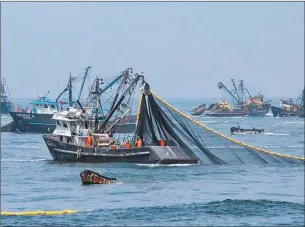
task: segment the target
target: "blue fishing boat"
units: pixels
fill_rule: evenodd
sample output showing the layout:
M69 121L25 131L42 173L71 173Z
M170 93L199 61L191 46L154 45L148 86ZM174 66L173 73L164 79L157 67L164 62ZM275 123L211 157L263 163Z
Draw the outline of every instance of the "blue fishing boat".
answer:
M47 98L47 96L42 96L37 99L32 101L33 108L31 109L28 108L22 109L18 106L15 111L10 111L10 114L13 119L15 131L23 132L42 133L52 133L56 126L52 116L60 110L58 103Z

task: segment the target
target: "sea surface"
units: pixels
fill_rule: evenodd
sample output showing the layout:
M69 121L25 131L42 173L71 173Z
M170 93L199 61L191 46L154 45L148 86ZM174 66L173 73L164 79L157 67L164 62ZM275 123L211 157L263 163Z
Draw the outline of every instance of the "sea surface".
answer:
M1 133L1 212L44 211L77 210L72 214L48 216L44 215L32 216L1 216L1 226L100 226L104 225L159 226L189 226L193 225L224 226L248 225L253 226L304 226L304 164L284 165L151 165L127 164L90 164L78 163L62 164L54 163L40 134L27 134ZM229 128L238 124L242 127L265 128L265 134L259 135L233 135L234 138L256 146L281 153L304 157L304 119L296 118L274 118L270 112L267 116L259 118L238 117L232 118L194 117L200 122L230 137ZM118 182L114 185L96 185L82 186L79 173L86 168L98 171L103 174L110 177L116 177ZM171 104L187 113L191 109L202 103L180 100L173 100ZM8 123L11 119L7 116L1 116L1 125Z

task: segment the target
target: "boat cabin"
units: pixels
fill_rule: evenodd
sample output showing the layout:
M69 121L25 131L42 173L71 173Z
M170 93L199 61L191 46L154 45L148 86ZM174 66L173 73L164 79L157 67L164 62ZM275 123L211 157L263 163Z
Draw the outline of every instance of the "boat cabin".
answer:
M30 103L33 105L33 112L36 113L48 114L53 113L53 114L58 112L59 111L59 107L57 103L53 101L51 101L45 97L40 97L36 100Z

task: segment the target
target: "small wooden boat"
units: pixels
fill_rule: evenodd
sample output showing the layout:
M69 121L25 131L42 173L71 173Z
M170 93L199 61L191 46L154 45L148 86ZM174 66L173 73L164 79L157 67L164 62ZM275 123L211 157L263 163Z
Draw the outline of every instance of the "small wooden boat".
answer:
M237 127L231 127L231 134L259 134L265 131L263 130L265 129L254 129L256 128L250 129L244 129Z
M116 182L116 178L111 178L104 176L103 176L97 172L89 170L86 169L80 173L81 180L83 185L90 184L115 184Z
M197 107L191 111L191 115L196 116L200 116L205 110L206 104L201 104L201 105Z

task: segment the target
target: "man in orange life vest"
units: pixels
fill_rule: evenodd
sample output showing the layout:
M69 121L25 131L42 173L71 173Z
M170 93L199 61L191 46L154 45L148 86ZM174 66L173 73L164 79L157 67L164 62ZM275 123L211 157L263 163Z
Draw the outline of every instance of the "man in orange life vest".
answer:
M136 142L136 147L142 147L142 141L140 137L139 136Z
M93 139L93 137L91 135L90 133L85 142L85 146L87 147L91 147Z
M128 148L129 150L130 146L130 142L128 140L125 144L125 148Z
M165 141L166 140L162 139L160 141L160 146L165 146Z

